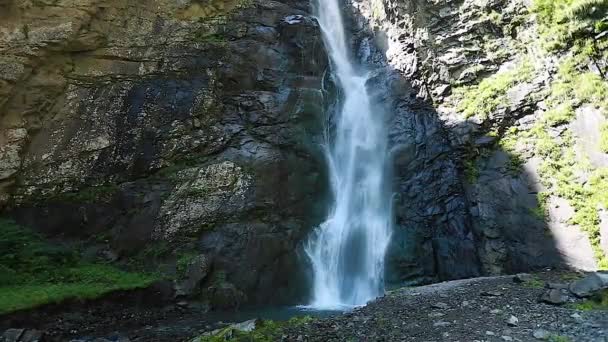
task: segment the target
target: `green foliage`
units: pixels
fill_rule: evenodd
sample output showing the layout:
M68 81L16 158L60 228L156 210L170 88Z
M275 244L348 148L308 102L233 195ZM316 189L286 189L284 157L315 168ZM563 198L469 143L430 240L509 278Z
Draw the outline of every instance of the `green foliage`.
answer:
M479 176L479 170L476 159L472 159L474 160L466 160L464 163L464 170L466 179L470 184L474 184L478 178Z
M261 320L256 323L256 328L250 332L244 332L228 327L223 329L211 336L201 336L191 341L194 342L222 342L226 341L249 342L272 342L280 340L285 328L297 326L311 322L313 319L307 315L302 317L295 317L285 322L266 320Z
M485 79L475 86L455 88L454 92L456 97L460 99L457 108L467 118L475 116L485 119L502 104L507 103L507 91L519 83L523 83L532 79L534 68L527 58L511 70L498 73L490 77Z
M95 298L112 291L123 289L131 289L145 287L156 279L152 276L144 274L125 272L108 265L85 263L80 260L77 252L61 244L47 242L38 234L17 225L11 221L0 219L0 248L3 252L0 256L0 314L33 307L49 303L56 303L71 298L84 299Z
M600 143L599 141L600 146L599 147L602 152L607 153L608 153L608 124L605 124L600 127Z
M584 311L597 310L608 311L608 290L604 290L599 293L584 301L579 303L573 304L573 308Z
M551 342L571 342L571 340L569 337L561 335L556 335L554 334L550 336L548 340Z
M582 47L590 44L595 45L594 37L600 33L606 31L607 25L606 26L608 6L608 0L534 0L532 11L536 13L540 23L541 23L540 32L545 42L545 47L549 50L563 49L574 46Z
M567 124L575 117L574 109L573 109L571 104L567 103L563 103L554 108L550 109L543 115L543 120L548 126L555 127L562 125Z
M120 189L115 185L104 185L102 186L97 186L86 188L82 190L75 192L64 193L56 195L54 198L55 199L71 202L86 203L91 203L99 201L109 201L116 193Z
M546 218L548 212L547 207L547 202L550 195L549 193L543 192L539 192L537 195L537 207L533 209L532 210L532 214L539 219L544 221Z
M502 23L503 18L501 14L493 10L487 15L488 20L489 20L493 23L498 26Z
M178 278L182 278L185 276L188 266L193 259L197 256L197 254L193 252L185 252L179 255L178 255L176 263L177 274Z
M537 276L535 275L534 275L530 277L532 278L528 280L527 280L522 284L524 287L531 288L544 288L545 286L545 281L544 281Z

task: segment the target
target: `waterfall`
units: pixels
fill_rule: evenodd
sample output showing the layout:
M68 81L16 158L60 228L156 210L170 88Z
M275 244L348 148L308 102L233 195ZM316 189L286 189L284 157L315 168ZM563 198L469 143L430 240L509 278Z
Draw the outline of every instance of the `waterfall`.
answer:
M342 91L343 97L332 116L335 130L328 140L326 151L334 202L327 218L312 234L304 249L311 263L313 272L313 294L309 307L317 309L341 309L364 304L384 293L384 259L391 233L391 217L390 190L387 181L387 132L384 121L384 113L378 106L374 106L366 84L369 78L369 73L351 60L338 0L316 0L316 15L322 31L324 42L332 64L334 78Z

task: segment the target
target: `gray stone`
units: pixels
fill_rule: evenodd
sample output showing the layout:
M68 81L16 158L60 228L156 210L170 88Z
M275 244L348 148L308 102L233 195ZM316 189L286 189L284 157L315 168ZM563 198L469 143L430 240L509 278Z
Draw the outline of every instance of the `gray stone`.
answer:
M582 298L591 296L595 293L601 290L608 288L608 273L595 272L588 275L582 279L575 281L570 284L569 289L575 296Z
M449 308L449 305L443 302L438 302L433 304L432 303L431 307L437 309L441 309L445 310Z
M2 335L3 341L8 342L19 342L21 337L24 333L26 329L7 329Z
M516 274L513 278L513 281L516 283L523 283L531 281L533 279L532 275L525 273L518 273L520 274Z
M519 319L516 317L512 315L507 319L507 321L506 322L508 326L517 326L519 323Z
M549 339L551 335L547 330L541 329L535 329L533 332L533 336L535 339L542 340L547 340Z
M562 289L558 289L552 288L547 290L541 295L540 300L542 302L554 305L560 305L566 303L569 299L569 298L566 291Z

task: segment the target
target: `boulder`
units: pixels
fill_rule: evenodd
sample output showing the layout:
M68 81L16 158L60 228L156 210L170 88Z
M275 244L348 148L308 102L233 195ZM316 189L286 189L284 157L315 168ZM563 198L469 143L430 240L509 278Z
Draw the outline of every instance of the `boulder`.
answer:
M560 305L565 303L568 301L569 297L567 293L564 289L548 289L543 293L539 299L542 302L549 304L556 305Z
M583 298L590 297L597 292L604 289L608 289L608 273L600 272L596 272L588 275L582 279L572 282L569 287L570 292L579 298Z

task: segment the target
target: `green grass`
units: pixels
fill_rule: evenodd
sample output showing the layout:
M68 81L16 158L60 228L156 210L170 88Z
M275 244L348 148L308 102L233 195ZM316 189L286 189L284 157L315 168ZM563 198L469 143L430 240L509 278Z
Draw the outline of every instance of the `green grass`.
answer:
M544 45L547 50L559 50L569 48L576 46L583 47L589 44L595 44L594 37L607 29L607 24L602 18L608 9L608 0L534 0L532 10L537 16L540 23L540 33L544 41Z
M285 328L297 326L308 323L314 319L308 316L304 316L302 317L295 317L287 321L283 322L267 320L258 321L254 330L250 332L242 332L228 327L211 336L204 336L193 339L191 342L223 342L227 340L242 342L272 342L280 340Z
M458 111L462 113L465 118L476 116L485 119L501 105L508 104L507 91L516 85L531 80L535 70L529 60L525 59L519 63L516 67L511 70L498 73L481 81L478 85L473 86L456 88L454 91L455 96L460 100L457 107Z
M523 285L524 287L531 288L544 288L545 286L545 281L542 280L536 276L531 276L533 277L529 280L524 282Z
M69 299L93 299L116 290L125 290L146 287L157 279L154 275L123 271L107 264L93 263L86 263L80 260L78 251L62 244L48 242L41 236L10 221L0 219L0 248L3 252L0 256L0 314L5 314L13 311L31 308L44 304L57 303Z
M149 285L156 279L152 276L121 271L113 267L105 265L88 265L62 270L69 272L72 278L64 281L35 284L25 284L0 287L0 314L4 314L19 310L32 308L46 304L58 303L70 299L95 299L113 291L143 288Z
M571 342L571 340L570 338L566 336L553 334L553 335L550 336L548 340L550 342Z
M599 147L602 152L607 153L608 153L608 124L605 124L600 127L600 138Z
M572 308L583 311L599 310L604 311L608 311L608 290L605 290L589 299L583 301L583 302L572 304Z

